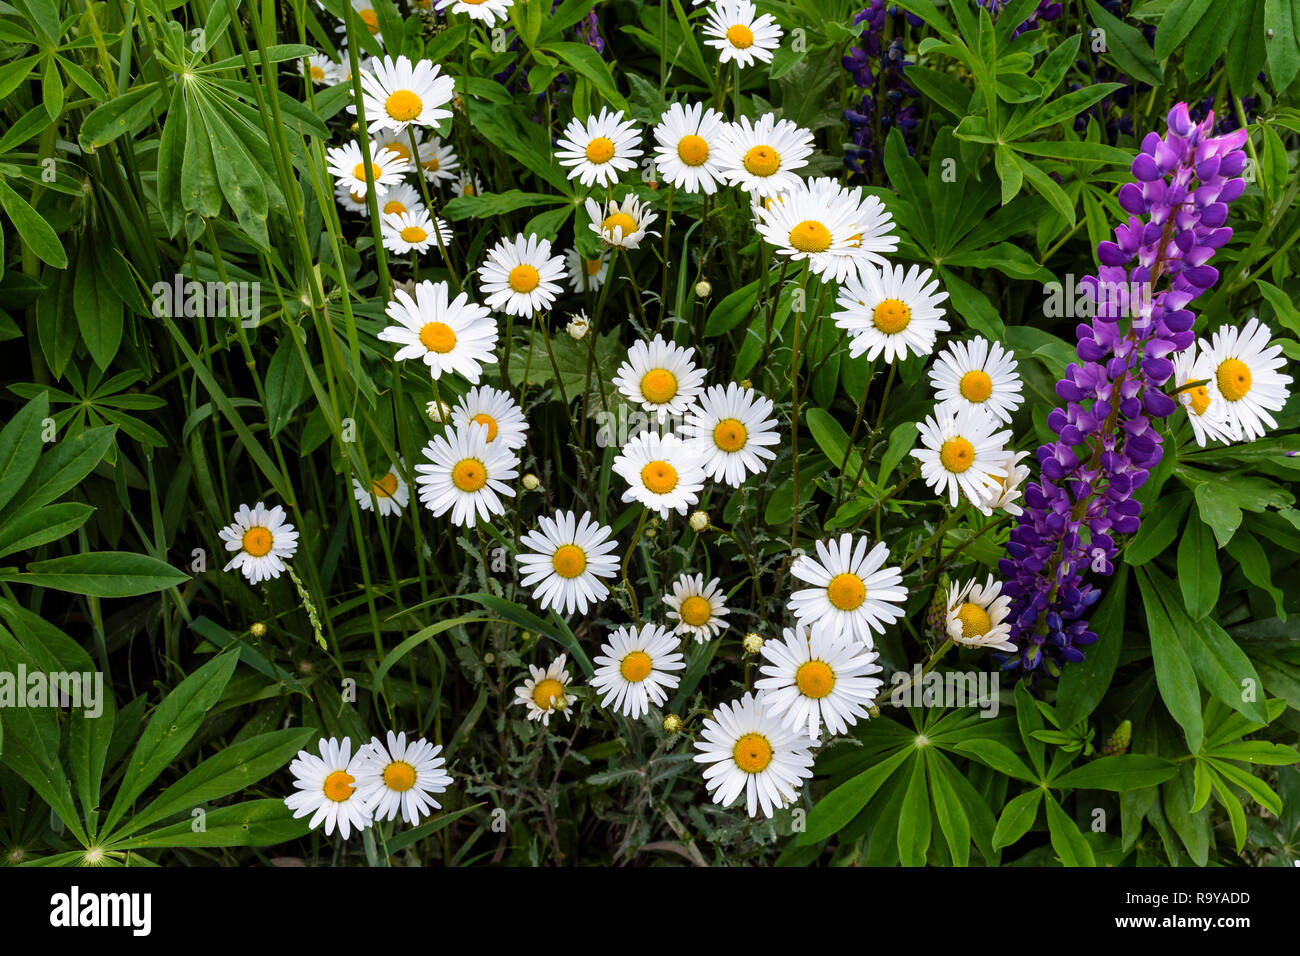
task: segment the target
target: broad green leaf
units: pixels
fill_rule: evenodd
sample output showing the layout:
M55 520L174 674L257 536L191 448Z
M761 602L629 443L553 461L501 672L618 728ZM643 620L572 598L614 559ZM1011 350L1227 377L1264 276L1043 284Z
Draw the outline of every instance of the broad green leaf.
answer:
M1046 799L1048 825L1052 846L1066 867L1095 866L1095 860L1091 849L1075 823L1065 812L1053 796L1049 793Z
M25 572L0 571L0 579L28 585L105 598L119 598L151 593L181 584L188 579L187 575L173 568L165 562L147 555L124 552L89 552L29 563Z
M1195 672L1180 637L1175 631L1157 591L1149 579L1144 568L1137 568L1136 573L1142 594L1152 650L1157 686L1166 705L1175 719L1184 729L1191 752L1199 752L1204 735L1200 695Z
M1014 844L1032 827L1037 817L1038 808L1045 792L1042 788L1035 787L1007 802L1003 809L993 836L993 845L997 850Z
M906 759L915 754L915 748L904 747L827 793L813 808L807 820L807 829L796 838L796 842L802 845L818 842L836 833L853 819Z
M185 819L161 829L133 836L122 843L114 843L111 848L116 851L165 847L239 847L276 845L300 838L309 832L309 816L295 819L282 799L260 799L220 808L207 812L203 831L195 832L191 819Z
M1213 537L1207 525L1199 520L1184 523L1177 553L1178 581L1187 613L1195 620L1201 620L1209 614L1219 599L1221 575Z
M1105 790L1119 792L1153 786L1171 778L1177 771L1176 765L1169 761L1158 757L1139 754L1127 754L1099 758L1072 769L1051 781L1054 788Z
M0 508L14 496L35 467L41 450L44 421L48 415L48 395L42 391L13 416L0 431Z

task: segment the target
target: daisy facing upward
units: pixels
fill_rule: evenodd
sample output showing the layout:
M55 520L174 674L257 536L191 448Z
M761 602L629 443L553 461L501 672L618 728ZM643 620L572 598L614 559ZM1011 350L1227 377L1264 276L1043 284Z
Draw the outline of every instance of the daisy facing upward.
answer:
M428 367L434 380L449 372L455 372L472 384L479 382L483 365L498 362L495 350L499 330L487 308L470 302L467 294L463 292L450 301L447 282L434 283L426 280L415 285L414 296L399 287L394 292L394 299L387 304L386 315L397 324L384 328L377 336L380 341L395 343L401 346L394 356L395 361L421 359Z
M573 512L557 511L553 518L539 517L538 529L521 535L517 561L520 567L522 586L530 588L544 611L549 608L567 614L575 611L585 614L589 607L603 600L610 592L602 579L614 578L618 569L617 543L609 526L601 525L587 512L579 520Z
M725 387L717 385L706 390L688 410L683 430L693 450L701 457L706 474L715 481L721 481L732 487L740 487L748 474L762 474L776 455L772 447L780 444L773 401L732 382Z
M620 174L636 167L636 159L644 153L639 145L641 133L631 121L625 120L622 112L602 107L600 115L589 117L585 122L576 118L571 121L558 141L560 148L556 154L558 161L569 170L568 179L579 179L583 186L611 186L617 182Z
M987 498L1008 475L1004 444L1012 437L1009 430L993 433L998 421L977 408L963 408L955 412L943 407L936 409L935 417L928 416L918 426L922 447L912 450L911 455L921 463L921 476L938 495L948 494L950 506L956 507L960 494L977 504Z
M784 630L782 641L766 641L760 651L765 662L759 669L763 677L755 682L755 689L762 691L766 712L782 720L790 731L807 733L813 743L819 742L822 725L830 735L845 734L858 720L866 717L883 682L872 675L880 673L876 652L861 643L840 641L827 633L813 634L800 627Z
M485 424L471 423L468 427L451 429L444 435L435 436L422 451L430 463L416 465L420 500L436 517L451 511L451 521L457 525L473 527L477 519L490 520L493 515L504 513L505 507L500 496L514 497L513 480L518 477L516 456L502 444L490 444L487 437L489 430Z
M239 569L251 585L256 585L262 581L276 578L286 569L288 560L296 553L298 534L293 525L287 522L284 510L280 505L267 509L260 500L252 508L241 504L232 523L218 532L227 550L237 552L223 570Z
M811 778L813 760L807 736L792 731L765 710L763 699L747 693L740 700L717 707L711 717L705 719L695 746L695 762L709 765L702 771L706 785L714 802L723 807L730 806L743 792L748 815L754 817L761 811L768 818L794 801L804 780Z
M595 669L592 684L593 690L603 695L601 703L634 720L648 713L651 705L660 706L667 700L667 692L679 685L679 678L670 672L685 669L685 657L678 651L680 639L667 630L654 624L646 624L640 628L621 627L610 634L609 641L601 646L599 655L594 658Z
M805 554L792 563L790 573L811 586L792 593L788 605L800 624L810 627L815 634L825 633L836 639L873 645L872 630L883 634L886 625L903 616L901 605L908 593L901 585L902 575L898 568L884 566L889 557L886 545L882 541L871 548L865 535L854 543L852 534L845 532L839 539L815 543L816 558Z
M569 693L568 688L570 676L566 666L566 655L562 654L544 670L534 665L529 665L530 676L522 686L516 688L516 703L526 706L528 719L538 721L547 727L552 714L563 716L577 699L576 695Z
M726 130L724 115L699 103L687 105L674 103L667 110L654 130L656 166L663 181L686 192L710 195L716 191L722 172L717 151Z
M528 317L550 308L556 296L563 291L560 282L564 275L563 257L551 256L551 242L533 235L526 237L521 234L510 240L500 240L487 254L487 259L478 271L482 293L489 308L511 315Z
M837 302L841 309L832 316L837 326L850 334L850 355L855 358L865 353L869 361L883 354L886 362L904 359L909 353L920 356L927 355L934 349L938 332L949 330L941 303L948 298L928 269L923 272L915 265L905 272L902 265L880 271L871 266L864 267L856 277L850 276L841 287Z

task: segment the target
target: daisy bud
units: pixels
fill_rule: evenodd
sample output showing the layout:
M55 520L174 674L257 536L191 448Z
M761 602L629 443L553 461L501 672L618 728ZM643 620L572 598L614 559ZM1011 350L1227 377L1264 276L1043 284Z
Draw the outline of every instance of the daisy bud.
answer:
M266 626L261 622L254 622L249 628L249 634L254 638L263 638L267 632Z
M743 640L743 648L746 653L752 656L760 653L764 645L764 640L757 633L751 632L746 634Z
M695 293L698 298L706 298L710 296L712 291L711 284L706 280L700 280L695 287Z
M428 416L434 423L441 424L449 421L451 413L451 408L446 402L431 401L426 404L426 411Z
M868 709L868 716L873 719L879 717L881 713L880 707L873 703Z
M588 321L584 318L580 316L575 318L567 325L567 331L570 337L576 340L582 340L587 334L590 327Z
M707 512L698 509L691 514L689 520L690 526L695 532L699 533L704 531L710 527L710 521Z
M666 733L673 734L679 733L682 729L683 723L680 717L673 714L668 714L663 721L663 729Z
M522 479L522 483L525 490L530 491L536 490L540 485L540 480L534 473L526 473Z
M492 665L495 661L495 655L490 652L486 652L483 657L483 663L486 665Z
M741 380L738 384L740 388L744 390L749 390L753 388L751 380L746 378Z

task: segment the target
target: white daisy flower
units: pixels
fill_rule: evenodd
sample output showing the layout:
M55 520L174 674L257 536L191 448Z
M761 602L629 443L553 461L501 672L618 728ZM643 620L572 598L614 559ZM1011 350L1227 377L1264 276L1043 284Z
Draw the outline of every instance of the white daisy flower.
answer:
M360 797L368 806L376 820L393 820L400 812L404 821L412 825L442 806L433 796L445 792L453 780L445 769L445 759L439 755L443 748L420 738L407 742L405 733L395 734L389 729L386 743L376 736L359 751L356 786Z
M369 211L365 196L354 192L344 182L336 182L335 187L336 201L347 211L360 214L364 217L368 217Z
M718 150L718 158L722 173L730 183L761 197L773 197L794 187L798 181L797 170L805 167L813 149L813 132L802 129L789 120L776 121L773 113L766 113L753 125L746 116L728 127Z
M631 121L625 120L622 112L602 107L599 116L589 116L585 122L575 117L558 140L557 160L568 169L568 179L579 178L584 186L599 185L610 186L617 182L620 173L637 167L636 158L643 154L640 144L640 132Z
M218 532L228 551L238 553L223 567L224 572L238 568L250 584L256 585L262 581L277 578L287 567L286 563L296 552L299 534L287 520L285 510L280 505L267 509L260 500L252 508L242 503L234 516L234 521Z
M713 802L724 807L731 805L743 791L749 816L756 816L760 808L767 818L795 801L803 780L811 778L813 759L806 736L792 732L764 709L763 700L748 693L738 701L721 705L703 723L699 738L694 745L699 752L694 757L696 762L711 765L702 772Z
M777 253L795 262L807 261L812 272L827 281L841 282L857 268L857 253L861 239L852 207L833 201L824 190L812 191L803 180L797 180L792 188L755 208L757 230L765 241L776 248Z
M419 149L424 140L424 130L417 126L403 130L381 129L375 133L372 140L374 147L378 150L386 149L395 153L405 159L409 167L414 168L413 153L409 142L413 136Z
M313 84L319 86L332 85L339 82L339 65L324 54L315 54L305 58L304 68L305 74Z
M915 265L905 272L902 265L878 271L871 267L863 268L857 277L849 276L841 287L837 302L843 310L832 314L836 325L850 334L850 355L855 358L864 353L873 361L883 352L887 363L904 358L908 354L925 355L933 350L938 332L950 329L940 303L949 297L927 269L923 272Z
M800 624L811 628L814 634L826 634L835 639L873 645L872 629L883 635L886 626L904 615L901 606L908 594L901 585L902 575L898 567L883 567L889 556L887 547L882 541L869 550L868 537L862 536L855 545L852 534L845 532L839 539L815 543L816 559L804 553L791 564L791 575L814 587L797 590L791 596L787 604Z
M1017 503L1021 495L1020 487L1032 472L1030 468L1019 462L1030 454L1025 451L1007 451L1001 455L1001 468L1005 470L1007 478L1000 477L998 471L990 472L996 483L989 488L987 496L971 503L986 516L991 516L994 509L1000 509L1015 517L1023 514L1023 508Z
M846 187L830 177L818 177L808 181L808 190L834 208L843 208L854 224L855 234L850 238L849 246L842 258L848 259L861 271L871 264L883 270L891 265L885 254L896 253L900 238L894 231L894 221L881 200L873 195L866 194L861 187ZM842 282L849 272L840 273L837 269L837 280Z
M999 422L977 408L963 408L954 412L942 407L936 410L936 417L928 416L918 425L922 447L913 449L910 454L920 461L922 478L940 496L947 494L951 507L957 507L959 492L978 505L990 496L990 492L999 490L999 480L1007 478L1007 460L1005 444L1011 437L1011 430L993 433Z
M331 835L336 828L343 839L349 838L353 829L363 831L373 823L371 812L359 795L355 782L363 754L351 755L351 740L346 738L340 743L336 738L322 739L318 742L319 756L302 749L289 766L297 791L284 799L286 806L293 811L293 818L299 818L311 814L310 828L315 829L323 823L325 835Z
M700 104L684 105L675 102L667 110L654 130L656 166L663 181L687 192L713 194L722 178L722 170L717 153L726 133L726 122L723 114Z
M484 425L488 428L487 439L490 444L513 450L523 447L526 443L528 427L525 417L509 392L484 385L473 388L457 402L451 413L452 424L458 428L467 428L472 424Z
M398 325L386 327L378 335L379 340L402 345L393 358L397 361L421 359L429 366L432 378L436 380L446 373L455 372L472 384L478 383L483 364L496 364L495 348L498 334L497 326L487 308L470 302L463 291L450 301L447 283L424 280L416 285L414 298L403 289L394 290L395 298L387 304L386 315Z
M722 481L733 487L740 487L748 474L762 474L777 454L769 447L780 444L773 402L752 389L745 389L733 382L726 386L716 385L706 390L687 411L683 431L695 451L701 456L706 474L715 481Z
M626 398L648 411L656 414L659 422L664 422L669 415L678 416L684 414L701 391L705 372L693 364L694 347L677 347L657 334L651 342L638 341L629 349L627 358L611 380Z
M1016 645L1009 640L1010 623L1006 620L1010 612L1011 598L1001 594L1001 584L990 575L982 586L974 578L962 586L956 586L949 592L945 624L947 636L956 643L973 647L982 647L1013 652L1017 650Z
M561 654L545 670L529 664L530 676L516 691L516 704L524 704L528 710L528 719L539 721L547 727L552 714L564 715L576 700L577 696L568 692L570 676L565 666L567 655Z
M380 27L377 13L374 9L371 0L351 0L351 4L368 33L381 43Z
M397 465L393 463L385 474L374 480L369 488L365 487L359 479L353 478L354 497L362 510L372 510L372 499L377 502L378 512L381 516L400 515L409 502L409 487L401 475Z
M353 198L364 204L367 193L366 168L359 142L352 140L339 147L330 147L326 153L329 173L335 178L336 186L344 186ZM370 170L375 186L376 198L384 196L389 188L401 182L404 174L409 171L409 164L400 156L390 150L383 150L368 146L368 151L374 156Z
M447 245L451 238L450 230L445 221L431 217L426 209L422 207L417 210L384 214L381 218L381 234L384 247L395 254L404 254L409 252L424 253L431 247L437 250Z
M667 607L666 618L676 622L674 630L678 634L690 634L700 645L723 631L729 626L726 619L729 612L725 604L725 596L720 587L720 579L714 577L706 586L702 574L683 574L672 584L672 593L664 595L663 601Z
M636 249L646 235L660 235L648 229L657 220L657 215L630 193L620 204L610 198L605 209L592 198L585 199L585 207L590 220L589 229L608 245L632 249Z
M500 240L487 254L487 260L478 270L485 302L490 308L512 315L531 317L534 313L548 309L562 289L559 282L564 273L563 258L551 256L551 243L532 234L526 238L521 234L512 240Z
M762 695L766 712L782 721L790 731L808 734L814 744L819 742L822 724L831 736L842 734L867 715L882 685L882 680L869 675L881 673L876 652L862 643L841 641L829 633L812 634L804 627L783 629L783 640L765 642L760 652L766 663L760 667L761 678L753 684Z
M1270 412L1282 410L1289 396L1288 386L1293 380L1292 376L1277 372L1287 363L1280 345L1269 345L1272 331L1256 318L1251 318L1243 329L1232 327L1222 328L1213 333L1211 343L1200 340L1200 349L1208 355L1208 363L1213 370L1218 393L1224 399L1227 416L1240 432L1242 440L1249 441L1263 436L1268 428L1276 428L1278 424Z
M488 442L488 426L475 423L466 428L451 428L443 435L434 436L422 451L430 463L415 466L420 500L437 518L450 510L453 524L474 527L477 517L487 521L495 514L504 514L505 507L499 496L515 497L515 490L509 482L518 477L518 458L504 445Z
M444 142L434 135L430 140L419 147L419 163L426 181L438 185L458 178L459 158L451 145Z
M514 0L437 0L437 12L467 14L471 19L483 21L486 26L491 27L499 20L504 21L509 18L509 10L513 5Z
M360 78L368 129L372 134L384 128L403 133L409 125L434 126L441 120L451 118L452 112L445 108L455 96L454 79L441 73L441 67L431 60L419 60L413 65L408 57L402 55L395 58L386 56L363 71ZM355 104L349 104L348 112L356 114Z
M1016 409L1023 402L1022 381L1017 371L1018 364L1012 352L981 337L976 337L968 342L953 341L936 358L928 374L937 401L950 409L979 408L1008 425Z
M554 518L540 517L538 530L528 532L520 537L520 545L531 550L516 555L521 571L521 585L530 588L544 611L549 608L568 614L576 610L585 614L590 606L604 599L610 591L600 579L615 577L619 567L619 558L613 553L618 547L609 526L599 524L588 511L579 520L572 511L557 511Z
M628 441L612 464L612 470L626 481L629 487L622 497L623 501L637 501L664 519L673 510L683 515L698 502L705 478L699 457L675 434L660 435L654 432L642 432Z
M483 185L480 177L472 174L467 170L461 172L456 185L453 189L457 197L470 197L483 195Z
M565 258L567 277L574 293L599 290L607 280L609 264L607 254L603 253L596 259L586 259L575 247L566 252Z
M1226 444L1241 440L1239 423L1228 414L1228 404L1219 392L1215 367L1211 363L1208 353L1192 348L1174 354L1174 385L1178 390L1176 396L1192 425L1195 439L1199 447L1205 447L1207 440L1216 440ZM1204 384L1186 387L1191 382L1200 382Z
M408 213L413 214L426 212L421 196L414 187L407 183L403 182L391 187L377 202L381 217L396 214ZM363 203L360 210L364 215L368 215L368 206ZM449 230L446 234L450 235Z
M681 640L663 627L647 623L639 629L622 626L611 633L609 641L601 646L599 655L594 658L595 669L591 687L602 696L601 703L634 720L648 713L651 703L660 707L667 699L667 691L679 685L679 677L667 672L685 669L686 665L684 655L677 652Z
M705 24L702 29L705 45L718 49L720 62L725 63L734 61L742 69L756 62L771 63L775 49L780 45L782 31L772 14L758 15L754 4L748 0L718 0L707 11Z

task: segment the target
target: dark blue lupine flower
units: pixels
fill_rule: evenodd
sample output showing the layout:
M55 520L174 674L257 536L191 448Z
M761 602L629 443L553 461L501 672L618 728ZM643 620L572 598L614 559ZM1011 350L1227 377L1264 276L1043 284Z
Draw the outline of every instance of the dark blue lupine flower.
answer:
M858 43L842 57L842 64L852 75L856 86L865 91L858 103L843 112L851 131L851 143L847 146L844 162L849 169L862 175L881 166L881 150L890 130L896 127L906 135L914 130L920 119L914 101L920 94L905 81L904 69L909 65L903 36L897 36L886 46L883 41L887 16L905 19L905 25L920 26L924 21L895 7L887 7L885 0L871 0L871 4L855 16L854 25L863 27Z

